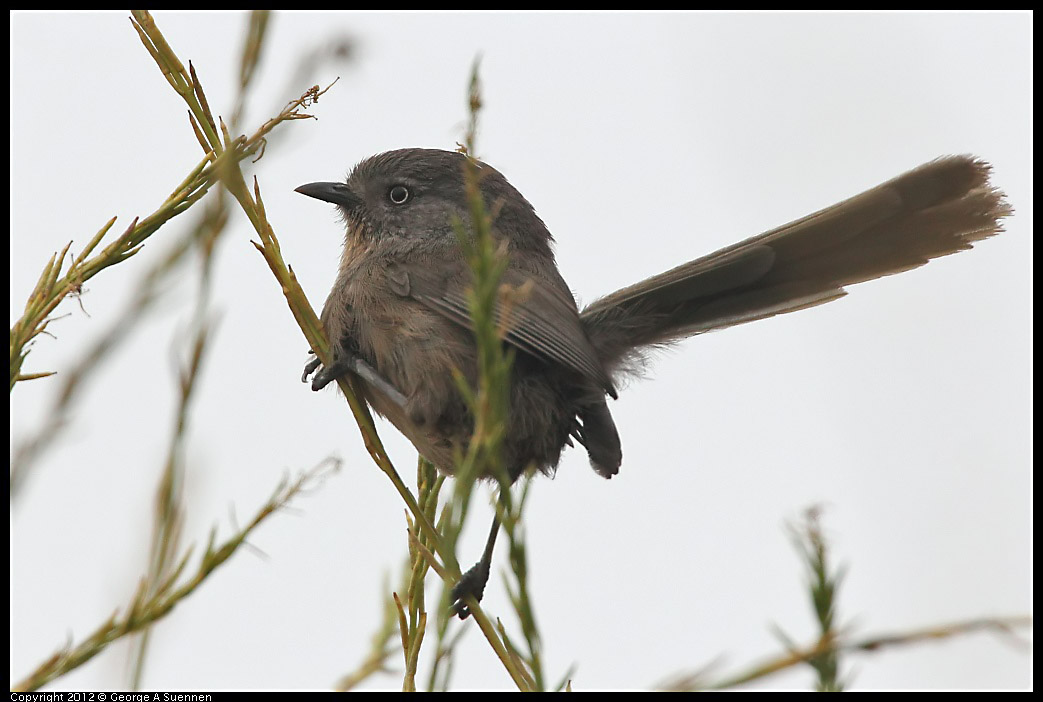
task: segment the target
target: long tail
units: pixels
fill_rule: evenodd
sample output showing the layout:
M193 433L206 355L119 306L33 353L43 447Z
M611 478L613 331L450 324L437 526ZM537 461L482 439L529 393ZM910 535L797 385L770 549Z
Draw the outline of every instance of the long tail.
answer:
M1003 231L1000 220L1013 212L1001 192L989 185L990 165L971 156L949 156L932 161L875 188L809 216L685 264L597 300L583 310L581 318L590 339L606 368L615 373L634 369L643 348L828 302L846 294L844 286L916 268L935 258L971 248L972 243Z

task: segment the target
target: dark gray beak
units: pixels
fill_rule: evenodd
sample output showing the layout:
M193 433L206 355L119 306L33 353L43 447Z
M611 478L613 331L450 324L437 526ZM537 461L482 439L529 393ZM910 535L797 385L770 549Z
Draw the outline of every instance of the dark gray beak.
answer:
M343 207L347 210L352 210L362 204L360 199L343 183L331 182L317 182L303 185L295 189L296 192Z

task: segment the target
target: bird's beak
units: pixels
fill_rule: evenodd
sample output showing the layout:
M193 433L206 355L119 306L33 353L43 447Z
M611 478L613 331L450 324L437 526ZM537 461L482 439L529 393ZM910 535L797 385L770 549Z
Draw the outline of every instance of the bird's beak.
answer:
M337 205L347 210L353 210L363 203L344 183L330 182L315 182L296 187L295 191L308 196Z

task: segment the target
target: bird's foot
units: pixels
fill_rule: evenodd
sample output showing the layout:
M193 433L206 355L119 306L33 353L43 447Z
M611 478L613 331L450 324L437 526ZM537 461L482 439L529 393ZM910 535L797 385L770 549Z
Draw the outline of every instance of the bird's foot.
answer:
M464 599L469 595L473 596L476 601L481 601L489 576L489 566L483 562L479 562L463 574L451 592L452 603L450 608L451 612L463 620L472 613Z

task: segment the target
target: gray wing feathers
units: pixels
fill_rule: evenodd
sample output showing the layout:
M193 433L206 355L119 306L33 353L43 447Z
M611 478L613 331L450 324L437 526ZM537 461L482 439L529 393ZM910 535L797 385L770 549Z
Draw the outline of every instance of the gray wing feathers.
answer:
M505 329L505 341L530 355L571 368L594 381L612 396L616 395L611 379L603 368L581 325L577 309L552 290L548 290L535 278L508 268L500 282L525 291L508 304L497 303L494 320ZM467 288L459 281L467 280L466 271L457 271L457 275L443 275L425 270L411 269L408 273L408 283L400 287L403 293L465 328L473 329ZM400 277L405 273L399 268L393 275Z

